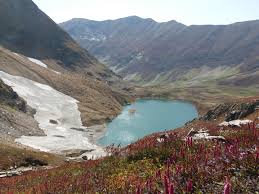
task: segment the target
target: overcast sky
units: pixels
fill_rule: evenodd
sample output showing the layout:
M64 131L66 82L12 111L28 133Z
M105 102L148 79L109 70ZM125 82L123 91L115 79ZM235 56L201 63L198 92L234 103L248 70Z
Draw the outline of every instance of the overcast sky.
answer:
M226 24L243 21L259 19L259 0L33 0L39 7L42 10L52 18L55 22L59 23L74 18L83 18L95 20L100 20L115 19L133 15L136 15L145 18L152 18L158 22L162 22L172 20L176 20L187 25L196 24Z

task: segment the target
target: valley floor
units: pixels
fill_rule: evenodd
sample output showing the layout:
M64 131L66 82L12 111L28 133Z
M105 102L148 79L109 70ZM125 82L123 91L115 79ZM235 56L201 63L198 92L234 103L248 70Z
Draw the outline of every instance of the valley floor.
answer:
M173 84L171 85L165 85L153 86L139 87L141 86L136 87L136 93L139 98L148 98L155 99L153 98L166 99L173 99L184 100L192 102L195 104L200 114L200 115L205 114L209 110L215 106L222 103L239 101L244 98L254 97L259 95L259 87L254 87L256 86L246 88L242 87L221 86L212 84L213 85L208 85L192 86L190 87Z

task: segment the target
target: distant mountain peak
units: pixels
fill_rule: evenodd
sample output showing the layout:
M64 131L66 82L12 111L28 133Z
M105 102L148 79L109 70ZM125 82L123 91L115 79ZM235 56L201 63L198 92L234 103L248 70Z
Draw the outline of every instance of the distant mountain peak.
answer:
M123 21L137 21L141 22L141 21L145 22L146 21L156 23L169 23L182 24L176 21L177 20L172 20L165 22L158 22L152 18L145 18L134 15L133 16L129 16L121 18L115 19L100 20L96 20L84 18L72 18L72 19L65 22L60 23L60 25L62 25L68 22L106 22Z
M228 79L227 83L234 83L237 77L236 74L241 71L244 73L243 81L237 84L256 83L259 72L254 74L249 77L249 71L253 70L258 71L259 35L259 25L258 21L254 21L242 22L229 25L195 25L187 26L174 20L160 23L150 19L146 19L136 16L129 16L129 17L103 22L85 22L79 25L75 25L70 21L62 24L63 29L70 33L81 46L88 49L99 59L110 66L113 70L121 75L126 79L141 82L164 83L168 83L180 80L184 81L188 80L192 83L193 79L202 81L207 79L212 80ZM198 75L197 71L205 72Z

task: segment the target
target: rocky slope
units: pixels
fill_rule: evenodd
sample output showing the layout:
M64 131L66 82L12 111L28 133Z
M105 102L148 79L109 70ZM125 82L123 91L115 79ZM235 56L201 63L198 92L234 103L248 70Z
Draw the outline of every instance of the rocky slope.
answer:
M79 101L79 107L83 123L87 126L95 124L102 123L107 120L118 114L121 109L123 103L124 103L131 99L128 97L127 93L123 91L119 88L111 86L109 81L102 81L94 76L86 76L76 73L78 72L69 71L61 67L54 66L52 60L44 61L48 66L48 68L44 68L28 60L29 59L21 54L17 55L3 48L0 48L0 70L7 73L12 75L24 77L29 79L52 87L59 91L76 99Z
M174 83L181 85L190 85L194 86L215 83L222 85L232 85L241 87L245 87L253 85L258 87L259 79L259 64L258 57L259 49L258 45L259 37L259 21L251 21L226 25L222 25L186 26L175 21L162 23L158 23L151 19L144 19L134 16L116 20L98 21L93 21L85 19L73 19L59 25L64 29L82 46L87 49L99 59L108 64L111 69L123 76L126 80L137 81L137 83L150 85Z
M128 91L123 90L125 84L111 71L78 45L75 41L35 5L31 0L23 0L19 1L13 0L8 1L0 0L0 70L12 75L24 77L37 82L48 85L65 94L73 97L79 101L79 108L81 112L81 116L84 124L89 126L94 124L101 123L112 118L121 110L122 104L129 100Z
M3 105L10 106L10 107L23 112L26 112L26 102L17 95L18 94L14 92L11 87L4 84L2 80L0 80L0 101L1 105Z
M19 97L18 96L12 89L12 88L6 85L0 80L0 131L1 137L0 135L1 142L11 141L18 137L19 137L23 135L44 135L43 131L39 129L38 124L33 118L33 110L29 107L27 105L25 101Z
M4 47L15 52L20 53L26 56L39 59L39 60L50 59L55 60L60 66L71 69L86 68L93 69L94 72L98 70L101 72L105 70L100 63L85 50L81 48L73 39L57 25L30 0L23 0L19 1L13 0L8 1L0 0L0 7L0 44Z
M229 121L241 119L245 118L249 115L259 110L259 99L254 98L256 99L252 100L250 100L246 99L246 102L236 102L221 104L216 107L212 110L208 111L202 118L201 116L201 120L210 121L214 120L215 119L224 118L225 121Z

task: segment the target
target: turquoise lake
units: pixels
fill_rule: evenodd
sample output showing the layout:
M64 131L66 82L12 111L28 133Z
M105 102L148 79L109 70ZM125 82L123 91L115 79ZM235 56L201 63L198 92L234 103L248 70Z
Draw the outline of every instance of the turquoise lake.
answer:
M112 144L124 146L134 142L143 137L152 133L171 129L175 129L182 126L187 122L192 120L198 117L198 113L196 107L192 104L187 102L179 101L152 100L139 100L134 103L130 105L125 106L121 114L118 116L111 122L107 124L107 129L105 135L97 142L103 146L107 146ZM136 110L136 113L130 113L129 110Z

